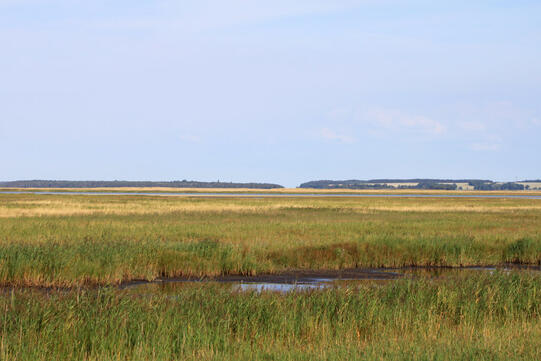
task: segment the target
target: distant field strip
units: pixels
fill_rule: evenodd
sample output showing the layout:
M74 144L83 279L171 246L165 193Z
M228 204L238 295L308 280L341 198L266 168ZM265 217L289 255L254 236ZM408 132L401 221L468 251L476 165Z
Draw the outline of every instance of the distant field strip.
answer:
M402 189L324 189L302 188L250 189L252 188L182 188L160 187L105 187L103 188L0 188L0 192L70 192L75 193L79 192L96 193L166 193L198 193L225 194L331 194L417 194L436 195L434 194L449 195L541 195L541 188L538 190L534 189L519 191L490 191L456 190L452 191L446 190Z
M541 190L541 182L518 182L516 183L521 184L525 186L528 186L530 190Z

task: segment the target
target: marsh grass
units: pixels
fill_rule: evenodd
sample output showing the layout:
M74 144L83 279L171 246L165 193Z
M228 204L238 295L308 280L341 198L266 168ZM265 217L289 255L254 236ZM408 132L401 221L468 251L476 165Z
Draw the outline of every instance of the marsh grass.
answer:
M414 282L403 280L378 287L364 286L354 289L332 289L321 291L281 294L269 292L259 293L228 292L213 284L196 287L188 287L174 295L125 294L111 289L62 293L39 293L35 291L10 291L0 296L0 360L108 360L112 359L127 360L333 360L350 359L383 360L538 360L541 356L541 278L528 274L497 274L451 279L442 283L428 280Z
M410 265L458 266L463 265L490 265L510 262L536 264L541 263L541 201L525 199L389 198L289 198L263 199L114 196L16 195L1 194L0 199L0 285L72 286L88 284L115 284L133 279L152 279L160 277L271 273L292 269L336 269L354 267L396 267Z

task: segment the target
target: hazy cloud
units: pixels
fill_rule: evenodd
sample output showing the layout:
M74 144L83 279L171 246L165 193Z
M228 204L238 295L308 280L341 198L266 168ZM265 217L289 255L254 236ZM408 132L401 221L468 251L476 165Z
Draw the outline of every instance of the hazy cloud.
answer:
M338 107L333 109L327 113L327 117L332 120L352 120L355 116L355 115L352 109L348 107Z
M352 137L347 135L339 134L334 131L327 128L323 128L319 133L320 137L326 140L331 141L348 144L353 143L355 142L355 138Z
M488 152L492 152L497 151L501 148L500 144L494 143L475 143L471 144L470 149L474 151Z
M424 116L407 114L398 110L383 109L371 110L365 115L378 126L393 131L402 131L406 130L433 135L440 135L446 132L447 129L445 125L433 119Z
M461 122L458 124L461 129L471 132L481 132L486 130L487 129L486 125L482 122L474 121L468 121L466 122Z

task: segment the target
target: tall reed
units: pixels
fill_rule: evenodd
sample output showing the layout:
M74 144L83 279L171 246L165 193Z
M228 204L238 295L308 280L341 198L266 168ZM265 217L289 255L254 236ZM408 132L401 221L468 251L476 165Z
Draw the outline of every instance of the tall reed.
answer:
M111 289L62 293L38 293L34 291L20 291L4 292L0 299L0 360L112 360L191 360L311 360L315 359L420 360L535 360L541 357L541 281L540 276L496 274L446 280L442 283L428 280L415 282L404 280L377 287L368 285L355 289L337 289L291 294L229 292L215 284L180 289L173 293L155 294L133 292L123 293Z

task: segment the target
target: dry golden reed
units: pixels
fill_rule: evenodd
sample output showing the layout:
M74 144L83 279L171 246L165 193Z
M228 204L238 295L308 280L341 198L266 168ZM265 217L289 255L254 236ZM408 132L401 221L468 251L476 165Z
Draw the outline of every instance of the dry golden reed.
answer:
M158 196L103 196L25 195L21 199L16 197L4 198L0 204L0 218L87 215L103 214L108 215L128 215L161 214L180 212L264 212L283 209L331 209L363 213L383 211L398 212L489 212L536 211L541 209L541 201L525 199L499 199L489 202L476 199L461 199L457 200L441 199L421 199L407 198L383 199L379 198L369 199L343 199L330 197L320 198L265 198L261 199L241 198L229 198L168 196L166 200Z

